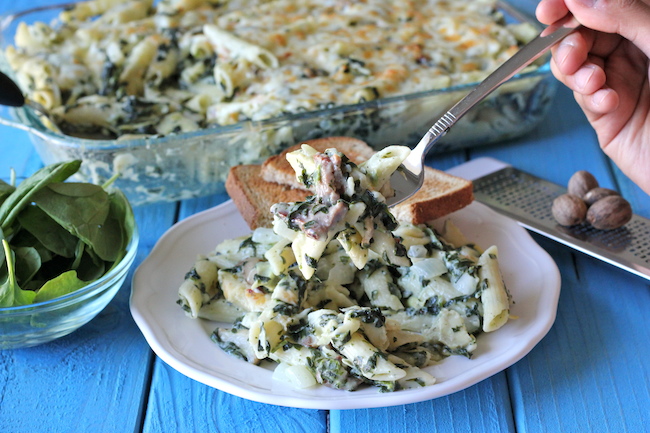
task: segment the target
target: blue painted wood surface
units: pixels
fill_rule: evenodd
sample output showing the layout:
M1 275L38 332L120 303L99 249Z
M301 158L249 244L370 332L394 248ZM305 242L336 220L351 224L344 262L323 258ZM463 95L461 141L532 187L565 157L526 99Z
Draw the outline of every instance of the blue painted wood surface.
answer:
M650 423L650 320L650 283L535 234L534 239L551 254L561 270L562 284L557 320L547 336L523 359L501 373L458 393L426 402L388 408L330 411L284 408L252 402L212 389L180 374L154 356L128 312L130 283L126 283L114 300L99 316L73 334L51 343L28 349L0 351L0 430L4 432L213 432L381 432L646 432ZM435 157L429 162L442 170L472 158L489 155L555 183L565 184L572 173L582 168L592 171L603 185L620 190L640 216L650 217L650 198L624 176L601 152L592 131L567 90L560 89L546 121L527 136L507 142ZM136 266L144 259L160 236L176 221L228 199L224 194L181 202L136 207L136 218L142 235ZM25 132L0 125L0 175L7 174L10 167L27 176L42 165ZM5 0L0 2L0 13L15 5ZM534 7L534 0L519 0L529 11ZM29 5L53 3L49 0L37 0Z

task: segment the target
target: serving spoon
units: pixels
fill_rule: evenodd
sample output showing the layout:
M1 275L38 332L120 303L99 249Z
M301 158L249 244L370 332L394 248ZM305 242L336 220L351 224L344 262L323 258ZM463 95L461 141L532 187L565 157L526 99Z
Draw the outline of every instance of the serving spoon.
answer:
M393 206L407 199L413 195L422 187L424 180L424 161L427 154L433 146L467 111L480 102L497 88L535 60L542 56L546 51L565 37L580 27L580 25L571 14L544 29L536 38L525 45L517 52L486 78L476 87L437 120L390 178L390 185L394 191L394 195L385 199L388 206Z

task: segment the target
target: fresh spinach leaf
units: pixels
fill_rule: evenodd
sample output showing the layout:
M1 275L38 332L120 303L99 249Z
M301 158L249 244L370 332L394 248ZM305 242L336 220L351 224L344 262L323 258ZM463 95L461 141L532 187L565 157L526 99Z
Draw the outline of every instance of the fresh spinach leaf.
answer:
M25 285L21 286L22 289L28 291L32 291L35 295L38 290L46 281L38 279L33 279L28 282Z
M121 239L114 239L114 222L108 218L110 210L110 202L108 194L101 186L91 184L73 183L55 183L47 186L33 196L33 202L59 224L75 236L81 239L94 250L102 259L113 262L119 254L121 247Z
M4 254L3 249L0 249L0 266L4 261ZM0 241L2 241L6 239L4 235L4 233L2 229L0 227Z
M71 270L65 272L54 278L46 282L38 291L34 299L34 302L42 302L69 294L87 285L88 282L80 280L77 276L76 271Z
M111 206L111 212L121 224L124 235L122 248L125 253L126 248L129 241L133 236L136 230L136 225L135 218L128 201L125 195L120 190L116 190L110 194Z
M21 229L16 232L12 237L11 242L12 247L16 248L21 247L31 247L37 250L41 258L41 262L44 263L50 261L55 255L55 253L48 249L34 236L26 230Z
M17 219L23 229L30 233L46 248L56 254L69 258L73 257L77 248L78 239L58 223L50 217L39 207L30 205L25 208L19 215Z
M7 230L13 223L18 214L22 211L25 206L31 202L32 196L45 186L53 182L62 182L77 172L81 164L81 160L72 160L74 161L52 164L44 167L22 182L15 189L0 206L0 227L7 235Z
M17 283L16 279L15 270L14 252L10 248L9 244L6 239L2 239L2 243L6 266L7 271L5 275L0 276L0 307L16 306L25 305L33 303L36 293L31 291L22 290Z
M14 306L14 296L13 289L10 284L9 279L9 274L5 266L0 273L0 307L9 307Z
M78 239L77 245L75 249L74 260L70 266L71 270L76 270L79 268L86 246L86 245L83 241L79 240Z
M0 247L0 307L8 307L13 305L13 290L10 290L9 283L9 266L6 259L5 249ZM4 243L6 242L3 237L2 241L4 247Z
M4 202L4 201L15 189L15 187L6 182L2 180L0 180L0 204Z
M121 228L121 224L113 215L109 213L100 230L93 239L93 243L91 245L93 251L102 259L108 262L114 262L119 260L123 255L125 240L125 236Z
M101 260L90 248L86 248L81 256L78 268L76 269L78 273L79 278L85 281L91 281L97 279L107 272L107 262Z
M108 192L104 187L87 183L63 182L79 169L80 161L71 161L66 163L53 164L40 170L16 187L0 182L0 238L4 244L0 251L0 307L14 306L44 301L68 294L103 276L125 256L127 244L137 230L133 213L126 197L118 190Z
M15 261L15 272L17 280L22 287L29 283L38 272L41 267L41 258L39 253L34 247L14 247Z

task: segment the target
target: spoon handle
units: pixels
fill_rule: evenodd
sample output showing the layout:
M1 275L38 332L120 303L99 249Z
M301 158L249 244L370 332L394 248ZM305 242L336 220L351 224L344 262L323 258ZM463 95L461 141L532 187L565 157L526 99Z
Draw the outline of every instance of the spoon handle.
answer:
M23 94L21 90L14 81L5 74L0 71L0 105L10 106L15 107L22 107L25 103L25 99Z
M422 138L411 154L408 159L414 158L408 163L421 164L426 155L435 142L440 138L471 108L481 101L498 87L542 55L550 48L562 39L577 29L581 25L570 15L543 30L537 37L524 46L492 73L468 94L444 114L429 130Z

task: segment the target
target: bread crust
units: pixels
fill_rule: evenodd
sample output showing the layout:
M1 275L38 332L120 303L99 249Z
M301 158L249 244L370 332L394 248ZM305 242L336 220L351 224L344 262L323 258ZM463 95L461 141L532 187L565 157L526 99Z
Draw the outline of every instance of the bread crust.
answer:
M273 218L270 209L274 203L303 201L311 194L296 178L295 173L286 159L286 153L299 149L301 144L308 144L320 152L330 148L335 148L343 153L354 162L358 164L370 158L375 151L363 141L349 137L329 137L302 142L287 149L280 154L267 159L262 165L239 165L231 168L225 184L227 191L250 228L272 227ZM412 197L390 209L397 220L418 224L425 223L443 217L472 203L474 198L472 182L426 166L424 186Z
M474 199L472 182L463 178L451 175L445 172L428 167L425 167L425 180L423 186L414 196L390 209L397 220L408 221L414 224L422 224L439 218L461 209L470 204Z
M228 193L244 219L252 230L261 227L272 227L273 219L270 209L273 204L281 202L289 202L302 201L311 194L303 189L296 189L289 186L263 180L261 176L261 165L238 165L230 169L225 185Z

